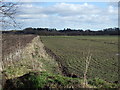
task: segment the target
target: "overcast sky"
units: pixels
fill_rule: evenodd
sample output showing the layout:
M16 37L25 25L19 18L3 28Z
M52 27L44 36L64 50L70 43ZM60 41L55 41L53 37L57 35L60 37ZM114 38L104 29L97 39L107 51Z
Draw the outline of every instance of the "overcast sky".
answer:
M23 2L19 7L19 12L16 17L17 22L21 23L22 29L29 27L42 27L53 28L62 29L66 28L79 29L85 29L83 30L89 29L94 30L98 30L111 27L118 27L118 10L117 3L103 2L87 2L89 3L83 2L63 2L64 3L60 2L61 3L57 2L29 2L31 3L25 2L27 3Z

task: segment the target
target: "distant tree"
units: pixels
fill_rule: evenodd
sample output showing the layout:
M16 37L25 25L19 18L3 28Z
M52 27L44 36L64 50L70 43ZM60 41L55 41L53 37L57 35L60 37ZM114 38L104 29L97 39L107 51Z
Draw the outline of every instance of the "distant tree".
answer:
M71 31L71 29L69 28L67 28L67 31Z

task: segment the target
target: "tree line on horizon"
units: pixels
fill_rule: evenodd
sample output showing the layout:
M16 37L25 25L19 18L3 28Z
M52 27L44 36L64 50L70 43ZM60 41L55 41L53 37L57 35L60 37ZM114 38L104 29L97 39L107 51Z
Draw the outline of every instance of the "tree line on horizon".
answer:
M94 31L89 29L85 30L79 29L73 29L67 28L65 29L64 27L64 30L58 30L55 28L52 29L48 28L33 28L29 27L31 28L26 28L22 30L16 30L6 31L2 31L3 35L4 33L11 34L32 34L39 35L43 35L47 36L51 35L55 36L53 35L69 35L67 36L71 35L69 36L83 35L120 35L119 30L120 32L120 29L115 27L116 28L107 28L102 30Z

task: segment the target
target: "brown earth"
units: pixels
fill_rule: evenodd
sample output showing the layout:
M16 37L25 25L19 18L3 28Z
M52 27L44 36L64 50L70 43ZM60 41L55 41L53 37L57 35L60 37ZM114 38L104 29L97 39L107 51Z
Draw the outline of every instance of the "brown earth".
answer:
M25 47L27 44L31 42L34 37L36 37L36 35L15 35L7 34L3 34L2 37L2 54L4 59L4 55L5 56L17 50L17 49L21 49Z

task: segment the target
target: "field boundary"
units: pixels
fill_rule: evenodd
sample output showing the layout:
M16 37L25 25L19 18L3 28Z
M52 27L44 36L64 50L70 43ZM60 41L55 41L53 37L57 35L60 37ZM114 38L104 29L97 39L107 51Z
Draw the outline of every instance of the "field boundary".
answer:
M48 55L50 55L53 59L57 61L59 68L63 75L69 77L75 78L80 77L76 75L71 73L67 72L68 70L66 66L65 68L64 64L63 66L61 62L60 63L61 60L52 50L48 48L44 45L44 47L43 47ZM43 39L40 39L43 44L44 44L42 40Z

